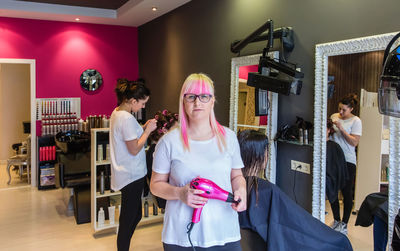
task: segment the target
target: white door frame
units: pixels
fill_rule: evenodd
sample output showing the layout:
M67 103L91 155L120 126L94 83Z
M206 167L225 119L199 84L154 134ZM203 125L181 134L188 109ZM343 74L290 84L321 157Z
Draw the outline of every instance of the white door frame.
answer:
M30 64L30 100L31 106L30 104L31 110L31 184L32 188L37 186L37 172L36 159L37 155L36 150L36 111L36 61L33 59L24 59L4 58L0 58L0 64Z

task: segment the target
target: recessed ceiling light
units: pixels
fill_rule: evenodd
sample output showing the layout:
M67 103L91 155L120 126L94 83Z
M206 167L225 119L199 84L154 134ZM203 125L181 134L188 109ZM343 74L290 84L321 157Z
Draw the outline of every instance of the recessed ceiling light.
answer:
M80 21L80 18L75 18L76 21Z
M157 11L157 7L152 7L152 11Z

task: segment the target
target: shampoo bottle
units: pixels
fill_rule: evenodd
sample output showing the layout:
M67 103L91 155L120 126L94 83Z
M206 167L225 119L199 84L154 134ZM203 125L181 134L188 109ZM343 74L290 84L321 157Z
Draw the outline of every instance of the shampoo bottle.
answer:
M105 220L105 216L104 211L102 207L100 207L100 209L98 213L98 226L100 227L104 226Z

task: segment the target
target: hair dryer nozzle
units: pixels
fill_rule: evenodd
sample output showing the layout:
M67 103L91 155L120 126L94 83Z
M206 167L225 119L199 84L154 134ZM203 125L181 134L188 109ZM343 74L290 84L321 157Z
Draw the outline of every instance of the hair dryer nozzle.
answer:
M226 202L235 203L237 204L240 203L241 200L239 199L238 201L234 200L234 196L231 192L230 194L229 192L227 200L226 201Z

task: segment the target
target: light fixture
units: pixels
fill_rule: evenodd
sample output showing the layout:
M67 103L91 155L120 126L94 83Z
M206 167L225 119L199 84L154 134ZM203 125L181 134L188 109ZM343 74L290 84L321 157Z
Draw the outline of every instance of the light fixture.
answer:
M152 7L152 11L157 11L157 7Z
M75 18L75 21L80 21L80 18Z

